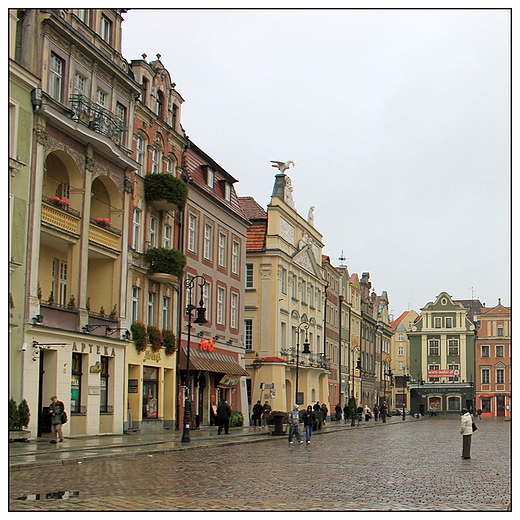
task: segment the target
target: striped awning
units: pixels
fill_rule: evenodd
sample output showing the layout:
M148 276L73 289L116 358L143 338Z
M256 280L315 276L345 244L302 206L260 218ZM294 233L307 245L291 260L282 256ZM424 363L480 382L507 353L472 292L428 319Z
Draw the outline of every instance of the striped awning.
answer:
M201 351L192 348L190 351L190 370L198 370L202 371L215 372L237 376L249 376L249 374L242 366L238 364L232 356L211 351ZM180 361L180 369L183 370L186 368L186 348L183 348L181 352Z

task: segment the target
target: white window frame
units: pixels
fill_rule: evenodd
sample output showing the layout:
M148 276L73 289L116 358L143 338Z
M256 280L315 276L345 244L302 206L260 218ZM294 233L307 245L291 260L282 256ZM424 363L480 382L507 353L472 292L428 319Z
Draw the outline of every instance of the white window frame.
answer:
M131 312L132 322L140 321L139 320L139 313L140 293L141 289L139 287L133 286L132 285L131 300Z
M158 224L158 218L153 216L150 217L149 228L149 247L157 247Z
M78 71L75 71L74 80L74 92L75 94L86 95L86 88L87 78L82 74Z
M213 239L213 225L206 223L205 225L204 240L204 259L211 261L212 257Z
M133 214L133 241L132 245L134 250L141 252L141 231L142 211L138 208L134 207Z
M171 249L172 233L172 228L173 227L168 224L164 224L163 229L163 247L167 249Z
M160 173L160 155L159 151L156 147L152 147L151 152L151 173Z
M230 326L233 330L238 328L238 300L239 298L237 293L233 292L231 294L231 321Z
M238 275L239 273L239 267L240 249L240 245L238 241L233 240L232 247L232 273Z
M428 356L439 356L440 354L440 341L437 339L432 339L428 341ZM435 349L437 353L433 353L431 352Z
M214 172L211 168L207 167L207 184L212 190L214 187L214 183L215 177Z
M249 350L253 350L253 320L251 319L245 319L244 322L244 346L246 351Z
M197 216L190 212L188 222L188 251L196 253L197 239L197 230L198 220Z
M147 308L147 325L154 325L155 321L155 313L156 297L156 293L150 290L148 291Z
M51 52L50 58L48 80L48 89L50 97L59 102L62 103L64 81L63 77L65 72L65 61L55 53Z
M136 162L138 162L139 163L138 174L142 174L144 164L145 154L144 150L145 148L145 142L142 136L138 135L136 139Z
M448 346L448 355L458 356L459 354L459 340L457 339L449 339L447 340Z
M218 287L217 292L217 325L225 325L225 289L222 287Z
M287 271L288 270L283 267L281 267L281 271L280 276L281 277L280 284L280 288L281 294L286 295L287 293Z
M225 268L226 266L226 255L227 241L227 237L225 233L220 232L219 235L219 246L218 265Z
M111 21L104 15L101 16L100 25L100 35L102 39L106 42L110 44L111 43L112 33L112 27L113 25Z
M161 320L161 325L163 329L169 329L170 315L171 301L170 297L163 295L162 299Z

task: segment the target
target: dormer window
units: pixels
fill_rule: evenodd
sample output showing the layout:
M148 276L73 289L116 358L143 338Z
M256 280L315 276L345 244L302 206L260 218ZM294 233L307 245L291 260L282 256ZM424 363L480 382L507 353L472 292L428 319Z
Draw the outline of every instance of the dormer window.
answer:
M206 169L206 177L208 188L209 186L212 190L214 187L214 173L212 169L208 167Z
M224 185L224 196L226 201L230 202L231 200L231 186L230 184L226 182Z

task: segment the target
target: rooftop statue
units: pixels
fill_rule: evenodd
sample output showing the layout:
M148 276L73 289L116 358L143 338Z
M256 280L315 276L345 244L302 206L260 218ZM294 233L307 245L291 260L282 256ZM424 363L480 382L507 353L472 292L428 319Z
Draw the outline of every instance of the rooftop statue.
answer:
M270 162L273 162L272 167L278 168L279 169L281 173L284 173L288 168L289 170L290 165L295 166L295 163L292 161L283 162L279 161L275 161L271 160Z

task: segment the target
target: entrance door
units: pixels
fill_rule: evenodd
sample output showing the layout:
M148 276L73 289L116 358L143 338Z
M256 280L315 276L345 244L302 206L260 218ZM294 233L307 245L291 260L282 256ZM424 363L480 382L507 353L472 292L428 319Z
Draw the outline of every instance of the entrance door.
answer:
M496 398L497 412L497 416L505 416L505 396L499 395Z

